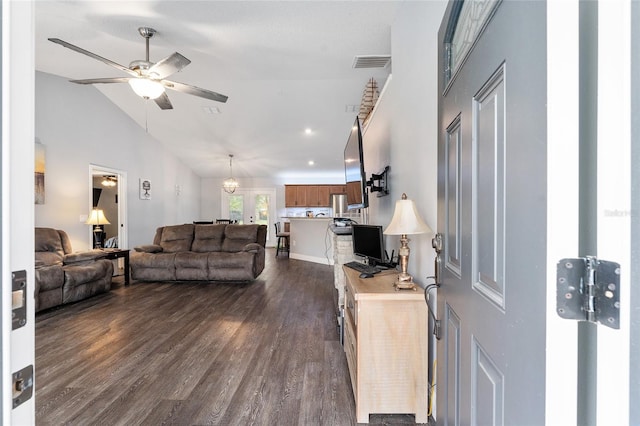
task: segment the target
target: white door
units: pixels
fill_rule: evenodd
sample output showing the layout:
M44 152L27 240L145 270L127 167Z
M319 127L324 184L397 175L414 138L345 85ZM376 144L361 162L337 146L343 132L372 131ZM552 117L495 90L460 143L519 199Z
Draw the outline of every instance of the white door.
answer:
M12 378L14 373L35 368L34 333L35 310L34 289L34 117L34 67L32 50L34 36L32 2L12 2L2 1L2 59L1 63L2 77L2 114L1 195L0 215L1 219L2 293L2 340L1 347L2 385L0 391L2 401L0 409L2 424L26 425L35 424L35 387L26 375L22 375L23 383L32 387L14 396ZM12 278L15 271L23 271L27 274L25 288L18 285L17 292L12 292ZM23 307L26 312L25 322L17 321L14 329L12 301Z
M240 224L262 224L267 226L267 237L266 246L273 246L275 242L273 224L277 220L275 211L276 193L274 188L248 188L244 189L238 188L233 194L229 194L221 190L222 197L221 210L221 218L230 219Z
M437 345L437 421L444 425L543 425L545 420L546 217L546 7L544 2L467 1L449 3L440 31L440 44L441 72L439 109L438 232L443 235L441 286L438 293L438 312L442 319L443 334Z

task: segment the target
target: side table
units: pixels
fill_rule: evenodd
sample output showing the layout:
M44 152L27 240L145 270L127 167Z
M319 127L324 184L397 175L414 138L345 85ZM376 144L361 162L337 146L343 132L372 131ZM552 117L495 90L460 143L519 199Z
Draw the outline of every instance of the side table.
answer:
M128 287L130 279L129 260L129 255L130 249L101 249L106 253L105 258L111 260L120 258L124 258L124 285Z

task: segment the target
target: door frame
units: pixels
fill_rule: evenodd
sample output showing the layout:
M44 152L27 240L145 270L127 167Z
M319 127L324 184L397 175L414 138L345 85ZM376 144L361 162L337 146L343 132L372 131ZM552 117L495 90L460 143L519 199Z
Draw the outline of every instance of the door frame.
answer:
M93 164L89 164L89 194L92 194L93 186L93 177L96 175L113 175L117 176L118 216L117 220L118 225L118 248L123 249L128 248L127 204L127 172L122 170ZM88 228L88 235L89 247L93 247L93 233L91 227ZM88 211L91 211L93 205L91 199Z
M271 199L269 210L269 216L272 221L275 221L277 217L276 200L276 189L272 187L270 188L238 188L233 194L229 194L224 191L224 189L221 189L221 217L225 218L228 214L229 208L228 196L233 195L241 194L245 196L249 196L260 193L266 193L270 195ZM274 237L275 233L271 228L272 222L267 225L267 238L265 246L270 247L275 247L276 241Z

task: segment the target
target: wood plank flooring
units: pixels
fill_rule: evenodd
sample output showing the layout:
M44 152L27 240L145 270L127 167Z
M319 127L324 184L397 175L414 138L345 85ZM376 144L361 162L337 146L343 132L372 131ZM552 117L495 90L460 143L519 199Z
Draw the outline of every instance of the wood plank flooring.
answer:
M205 425L355 425L355 407L344 353L337 332L332 267L286 258L274 259L274 251L268 248L266 269L256 281L246 284L218 283L152 283L134 282L126 288L118 278L111 293L40 313L36 316L36 420L38 425ZM371 424L412 424L412 415L371 415Z

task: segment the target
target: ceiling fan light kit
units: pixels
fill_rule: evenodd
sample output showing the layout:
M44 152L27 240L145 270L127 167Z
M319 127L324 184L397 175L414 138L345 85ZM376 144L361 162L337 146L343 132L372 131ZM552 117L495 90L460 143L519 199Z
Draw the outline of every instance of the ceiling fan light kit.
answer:
M102 78L77 80L69 80L77 84L103 84L128 82L131 87L138 96L147 99L153 99L162 110L174 108L165 92L164 88L224 103L229 97L212 91L194 86L164 79L167 77L178 72L192 62L180 53L176 52L155 63L149 61L149 39L156 33L155 29L147 27L139 27L138 32L145 39L146 49L146 55L144 60L135 60L127 67L57 38L51 38L47 40L100 61L130 75L130 77Z
M155 99L162 95L165 91L164 86L160 83L156 81L148 79L142 78L131 78L128 82L131 87L136 94L141 97L147 99Z

